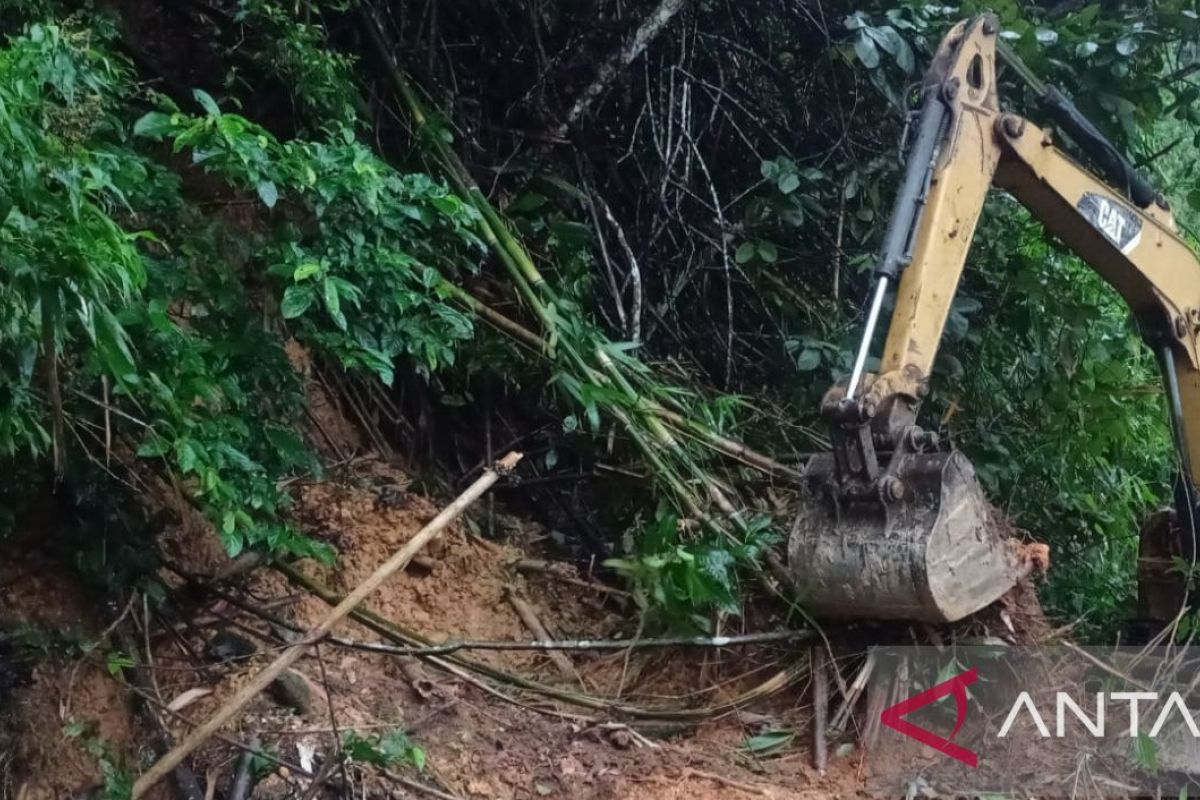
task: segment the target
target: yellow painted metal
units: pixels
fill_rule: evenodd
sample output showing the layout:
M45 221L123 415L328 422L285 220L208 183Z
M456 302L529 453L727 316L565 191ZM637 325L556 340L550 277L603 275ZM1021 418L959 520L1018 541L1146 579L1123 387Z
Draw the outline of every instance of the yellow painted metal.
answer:
M995 180L1033 213L1049 232L1055 234L1119 292L1140 320L1149 320L1174 338L1174 350L1184 414L1184 438L1193 475L1200 466L1200 348L1200 258L1175 232L1173 221L1165 210L1152 207L1150 214L1119 198L1113 190L1053 146L1047 133L1028 123L1018 136L999 134L1006 150ZM1076 209L1086 194L1098 196L1140 223L1140 234L1124 251L1102 234Z
M915 377L929 374L980 214L1001 153L995 142L994 121L998 113L994 59L994 34L984 33L982 17L964 28L953 67L945 77L959 87L952 103L950 127L928 195L926 208L915 238L911 265L902 273L881 367L884 373L903 371L899 386Z
M911 262L902 275L878 375L866 376L867 398L880 410L902 405L906 413L881 417L879 423L894 435L914 419L932 366L987 192L993 184L1007 191L1119 292L1140 320L1172 335L1185 417L1185 440L1193 474L1200 471L1200 259L1178 235L1170 211L1155 206L1140 210L1053 145L1049 132L1018 116L1001 114L995 90L996 25L986 14L958 24L942 42L926 81L958 87L952 96L942 93L951 111L951 123L936 163L925 210L915 236ZM1121 249L1079 210L1086 194L1140 223L1140 234Z

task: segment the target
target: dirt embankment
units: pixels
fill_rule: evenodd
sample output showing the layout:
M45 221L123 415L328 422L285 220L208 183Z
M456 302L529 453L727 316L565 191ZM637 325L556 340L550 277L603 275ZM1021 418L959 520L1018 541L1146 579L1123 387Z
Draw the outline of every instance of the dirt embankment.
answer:
M812 768L808 645L764 644L716 650L689 649L570 652L553 657L534 651L470 650L448 655L474 664L449 663L449 669L405 655L368 651L351 645L385 641L379 630L348 621L268 693L261 696L190 762L199 786L227 798L241 759L239 746L256 740L272 759L259 762L254 798L298 797L351 734L369 741L403 732L425 763L400 760L387 773L357 761L329 773L321 797L449 796L463 798L841 798L861 793L865 755L857 741L862 711L829 746L830 766L823 776ZM321 618L329 605L273 569L260 567L203 591L163 568L170 596L110 609L94 604L68 570L32 546L21 549L0 568L0 630L46 637L43 656L1 700L0 800L94 796L108 769L110 784L152 759L152 733L120 668L132 660L152 668L141 690L176 739L217 709L282 647ZM554 639L624 638L638 634L639 609L624 592L588 588L589 578L559 564L551 573L518 569L546 533L535 524L505 516L503 542L484 541L461 520L369 599L366 607L395 627L434 642L461 640L527 641L540 638L516 607L523 602ZM340 551L334 566L303 562L296 569L338 595L350 591L439 512L440 501L412 490L408 476L379 459L346 462L324 481L296 487L298 524ZM168 565L186 574L213 576L231 567L212 532L183 505L158 543ZM1024 585L959 632L1027 639L1045 634L1033 589ZM750 619L724 619L723 634L778 628L786 621L752 609ZM513 680L530 680L591 698L583 705L518 687ZM107 644L88 650L118 623L133 634L133 654ZM838 661L845 684L861 664L860 646ZM346 427L331 405L319 405L327 432ZM664 718L640 719L623 707L672 709ZM159 603L170 613L146 613Z

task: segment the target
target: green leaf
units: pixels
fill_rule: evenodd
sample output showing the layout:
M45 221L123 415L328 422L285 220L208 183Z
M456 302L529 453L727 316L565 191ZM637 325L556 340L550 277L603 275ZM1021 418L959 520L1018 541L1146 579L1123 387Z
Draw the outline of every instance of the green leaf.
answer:
M1138 51L1139 46L1136 40L1131 36L1127 36L1119 39L1116 43L1115 48L1120 55L1127 57Z
M307 261L296 267L292 274L292 278L294 282L298 283L303 281L319 272L322 266L318 261Z
M278 200L278 190L276 184L270 180L262 180L256 186L256 190L259 197L268 208L274 208Z
M171 133L174 128L171 115L161 112L154 111L144 115L136 121L133 127L133 133L138 136L142 136L158 140Z
M742 750L761 756L767 756L776 753L792 742L796 736L795 731L783 728L767 730L755 736L747 738L742 745Z
M194 470L197 463L197 457L196 452L192 445L186 440L181 439L176 442L175 446L176 458L177 464L181 472L187 474Z
M291 319L301 316L312 304L315 298L313 290L307 285L295 285L287 287L281 302L281 314L286 319Z
M757 249L757 253L762 260L768 263L775 263L778 258L778 251L776 245L771 242L758 242Z
M151 458L163 456L171 450L171 446L169 442L163 438L158 436L153 436L142 444L137 451L138 456L144 458Z
M789 194L797 189L800 185L800 178L795 172L789 172L780 176L777 182L778 189L784 194Z
M1098 51L1099 45L1093 41L1084 41L1076 45L1075 52L1076 57L1081 58L1089 57Z
M805 348L797 358L796 365L798 370L806 372L814 370L820 365L822 358L820 350L813 348Z
M735 261L739 264L744 264L754 257L757 250L757 245L753 242L747 241L738 246L735 252Z
M1035 38L1037 42L1043 45L1051 45L1057 42L1059 35L1056 31L1048 28L1038 27L1035 31Z
M328 312L335 323L343 331L347 329L347 321L341 309L341 304L336 282L326 279L322 283L324 303Z
M216 102L211 95L201 89L197 88L193 90L193 95L197 101L208 115L214 117L221 117L221 112Z
M874 42L864 31L860 31L854 42L854 50L859 60L869 69L877 68L880 60L878 51Z

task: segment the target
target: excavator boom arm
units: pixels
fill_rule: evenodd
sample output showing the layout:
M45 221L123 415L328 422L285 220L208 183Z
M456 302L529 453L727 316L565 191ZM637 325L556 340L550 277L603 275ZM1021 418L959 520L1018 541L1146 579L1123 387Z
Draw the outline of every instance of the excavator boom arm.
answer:
M1115 288L1126 301L1162 365L1182 469L1177 503L1180 525L1194 532L1198 514L1193 467L1200 462L1200 261L1177 233L1166 203L1057 89L1041 87L1042 105L1121 189L1106 184L1054 146L1048 131L1000 109L996 77L999 25L990 14L960 22L942 41L922 84L922 104L904 178L885 234L863 338L850 376L827 391L821 409L830 426L832 451L812 458L806 471L813 496L797 516L789 542L789 559L804 600L817 615L954 621L978 610L1008 591L1030 565L1006 534L1006 527L991 508L969 462L961 453L941 447L936 434L917 427L917 417L977 225L992 185L1005 189ZM1142 538L1143 607L1151 618L1179 607L1173 558L1197 555L1196 537L1179 536L1160 526L1156 535ZM864 369L886 295L894 286L896 297L878 374Z
M1016 115L1001 113L997 103L995 22L984 16L961 23L944 42L926 83L939 92L936 101L946 105L948 119L932 171L923 214L913 228L910 260L900 276L897 297L878 376L869 379L868 399L894 416L879 421L882 432L894 434L914 421L933 363L987 192L992 185L1005 189L1111 285L1129 304L1147 341L1161 359L1168 354L1177 379L1182 419L1177 421L1185 473L1191 475L1200 455L1200 259L1178 235L1165 203L1152 202L1141 209L1054 146L1049 132Z

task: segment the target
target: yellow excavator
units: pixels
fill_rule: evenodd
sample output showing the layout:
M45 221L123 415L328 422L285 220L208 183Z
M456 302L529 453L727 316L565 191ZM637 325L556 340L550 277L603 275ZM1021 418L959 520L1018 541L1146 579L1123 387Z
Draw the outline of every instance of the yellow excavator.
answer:
M806 472L814 498L797 517L788 544L790 570L808 609L822 617L956 621L990 604L1015 585L1026 569L963 454L940 447L937 435L916 425L942 334L986 196L993 185L1005 190L1110 284L1127 301L1146 343L1159 358L1180 467L1171 519L1143 529L1139 565L1139 602L1143 616L1172 617L1185 600L1186 585L1175 564L1196 559L1197 495L1191 467L1200 461L1200 261L1178 233L1167 202L1062 92L1039 81L1000 38L997 17L985 14L961 22L943 39L924 78L905 171L884 238L860 346L850 375L824 394L821 411L831 430L832 451L813 457ZM1044 112L1106 180L1077 163L1054 144L1051 131L1001 109L997 81L997 57L1030 86ZM878 373L865 371L886 296L895 288L895 300Z

